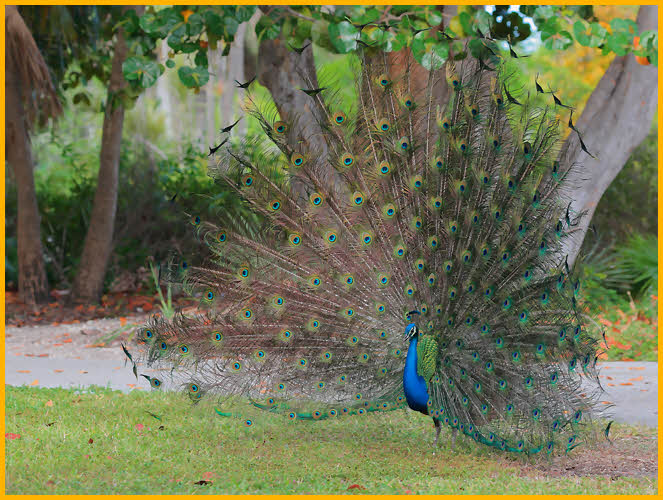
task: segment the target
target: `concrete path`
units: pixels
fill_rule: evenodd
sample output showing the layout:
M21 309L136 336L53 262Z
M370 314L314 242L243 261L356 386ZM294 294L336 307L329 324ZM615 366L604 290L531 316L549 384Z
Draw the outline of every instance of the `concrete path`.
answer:
M5 362L5 376L6 384L20 386L80 388L91 385L107 386L114 389L127 392L134 389L150 390L148 382L142 378L137 381L132 372L129 365L125 366L123 353L119 347L115 349L104 349L103 359L75 359L40 357L25 357L7 356ZM601 364L601 381L606 392L601 399L615 405L611 410L613 419L619 422L657 427L658 423L658 367L656 362L607 362Z

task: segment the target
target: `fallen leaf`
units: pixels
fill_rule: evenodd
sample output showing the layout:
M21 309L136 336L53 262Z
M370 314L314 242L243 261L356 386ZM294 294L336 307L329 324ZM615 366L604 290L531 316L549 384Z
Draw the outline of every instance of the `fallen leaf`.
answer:
M212 472L204 472L202 475L203 478L206 479L211 479L214 475L214 473Z
M8 439L12 440L17 439L21 437L19 434L11 433L5 433L6 440L7 439Z
M613 380L613 377L607 376L606 375L606 379L609 380Z
M63 343L72 343L73 341L73 339L69 338L67 338L63 340Z
M644 377L642 376L637 377L628 379L630 381L639 381L643 380Z
M79 370L79 373L83 374L87 374L88 372L84 370Z
M48 353L44 353L42 354L38 354L38 357L48 357L49 355Z
M615 384L609 383L607 383L608 386L613 387L615 386Z
M90 438L88 442L89 444L93 444L93 442L94 442L92 438Z
M29 373L32 371L30 370L17 370L18 373Z
M356 484L352 484L347 488L348 490L353 489L359 489L363 490L367 489L363 486Z
M39 380L37 379L36 379L29 385L34 386L35 386L39 384Z
M61 373L65 371L61 369L60 369L54 369L55 374L56 373Z
M626 382L624 383L620 383L620 385L625 386L630 386L634 385L630 382Z
M135 427L138 431L142 431L144 429L144 425L139 423L135 425Z
M638 367L630 367L627 369L632 370L644 370L645 368L644 366L640 366Z
M54 404L52 400L50 400L45 403L45 406L52 407Z

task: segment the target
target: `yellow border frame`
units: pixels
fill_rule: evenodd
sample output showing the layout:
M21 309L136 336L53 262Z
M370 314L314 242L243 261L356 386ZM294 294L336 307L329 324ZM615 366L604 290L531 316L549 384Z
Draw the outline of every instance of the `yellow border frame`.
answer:
M620 2L612 0L601 2L574 0L567 0L564 5L623 5L627 4L640 5L660 5L660 2ZM55 1L45 0L40 2L34 1L3 2L3 6L10 5L80 5L94 2L70 1ZM410 5L417 2L398 0L389 1L379 0L373 2L340 0L332 3L336 5L352 5L356 4L375 5ZM4 285L0 291L0 312L3 321L2 328L2 344L0 348L3 358L4 366L5 346L5 291ZM0 252L3 264L0 273L1 283L4 283L5 275L4 261L5 255L5 204L2 203L2 233L3 237L0 243ZM660 220L663 213L663 202L659 197L658 206L659 225L658 230L658 251L659 263L663 254L663 229L660 224ZM189 4L210 5L214 4L229 5L257 5L257 3L244 0L228 1L216 1L202 2L195 0ZM2 22L2 32L0 45L1 53L0 58L2 65L1 71L3 85L5 77L5 21L3 15ZM4 434L5 428L5 375L3 370L1 378L0 394L2 398L2 407L0 413L2 420L1 426ZM663 143L660 127L663 122L663 110L661 106L663 98L659 91L658 96L658 115L659 125L658 146L659 152ZM134 5L137 3L127 0L97 0L96 5ZM443 2L439 4L448 5L491 5L486 2L482 3L472 2L468 0L461 0L457 2ZM301 0L290 0L289 5L322 5L327 3L308 2ZM143 5L171 5L174 3L161 0L147 0ZM4 129L1 135L3 164L5 159L5 134ZM663 185L663 179L660 174L661 161L659 156L659 169L658 182L659 194ZM660 363L663 343L659 334L658 339L658 360ZM5 465L5 439L2 439L1 462ZM663 12L659 8L658 17L659 32L663 19ZM260 4L273 5L284 5L284 2L265 1ZM661 406L659 394L659 413L658 417L659 430L663 421L660 410ZM663 285L659 279L658 296L662 297ZM0 108L3 118L5 113L5 103L3 98ZM5 180L3 176L0 182L4 199ZM658 447L658 454L660 458L662 448L659 434ZM524 5L540 5L528 0L520 3ZM94 498L113 498L112 495L95 495ZM288 495L268 495L273 498L288 498ZM164 495L163 498L182 498L176 495ZM26 498L22 495L9 495L10 498ZM127 495L127 497L137 497L144 498L148 495ZM3 480L2 487L2 496L5 497L5 484ZM540 497L557 498L557 495L543 495ZM658 71L660 82L661 70L661 64L659 63ZM332 497L332 495L314 495L318 497ZM659 466L658 480L660 484L661 471ZM660 325L661 313L659 307L658 320ZM601 496L604 498L617 497L616 495ZM398 498L395 494L383 496ZM81 496L83 495L62 495L68 497ZM363 498L375 497L379 495L368 495ZM661 374L659 370L659 387L661 380ZM465 498L465 496L453 495L454 497ZM646 498L644 494L636 497Z

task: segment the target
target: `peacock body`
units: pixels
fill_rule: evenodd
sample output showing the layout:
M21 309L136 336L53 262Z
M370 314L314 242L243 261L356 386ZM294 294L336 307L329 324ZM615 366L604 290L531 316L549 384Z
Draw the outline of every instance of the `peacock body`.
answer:
M171 322L156 317L139 333L137 362L158 372L145 377L155 387L180 383L194 402L209 394L246 396L257 408L284 414L291 419L314 420L410 407L484 445L503 450L531 453L575 448L594 409L594 395L579 390L582 377L596 380L597 341L590 335L577 301L580 285L560 253L561 243L573 233L563 189L571 166L557 163L560 107L543 104L514 88L510 63L494 45L480 55L423 74L406 53L396 65L390 55L375 49L363 48L354 64L356 104L347 106L332 88L320 89L313 75L301 75L308 83L309 106L294 117L263 110L247 89L248 113L259 122L265 136L219 150L209 175L236 192L259 218L247 219L222 214L210 221L193 214L190 220L208 255L175 259L168 277L199 297L206 313L197 315L178 314Z

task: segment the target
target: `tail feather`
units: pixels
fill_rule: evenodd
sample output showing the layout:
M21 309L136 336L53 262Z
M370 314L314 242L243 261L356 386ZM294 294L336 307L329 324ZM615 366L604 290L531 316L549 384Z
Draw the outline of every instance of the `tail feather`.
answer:
M200 294L208 312L195 318L179 314L171 323L157 318L139 335L148 365L176 370L194 402L207 392L248 395L258 408L313 418L393 409L404 405L402 382L405 345L402 334L409 310L421 310L420 327L427 346L423 362L430 397L429 414L483 444L511 451L533 452L577 445L577 431L592 407L592 398L580 395L580 375L594 378L597 343L583 323L583 313L577 310L575 279L560 257L561 242L572 233L565 211L564 186L569 168L555 161L559 148L558 118L553 107L536 108L512 83L512 67L491 57L496 72L472 58L429 72L426 79L406 51L394 70L394 57L367 47L353 63L357 100L353 108L330 88L311 94L309 107L295 117L262 110L249 93L248 112L263 127L264 139L249 139L239 148L231 148L209 173L240 196L259 217L237 221L222 213L217 220L191 219L211 255L199 262L178 262L170 268L170 279L184 284L191 293ZM316 89L318 81L304 75L304 80Z

